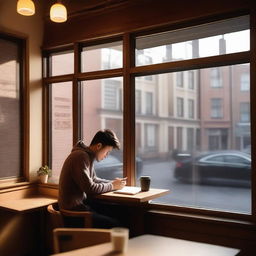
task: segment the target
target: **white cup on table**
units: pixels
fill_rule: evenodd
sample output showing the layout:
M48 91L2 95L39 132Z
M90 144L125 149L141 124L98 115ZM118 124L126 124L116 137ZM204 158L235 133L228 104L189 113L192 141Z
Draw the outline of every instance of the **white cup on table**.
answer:
M122 252L122 253L126 252L128 247L129 233L129 229L121 227L116 227L111 229L111 239L112 247L113 251L118 252Z

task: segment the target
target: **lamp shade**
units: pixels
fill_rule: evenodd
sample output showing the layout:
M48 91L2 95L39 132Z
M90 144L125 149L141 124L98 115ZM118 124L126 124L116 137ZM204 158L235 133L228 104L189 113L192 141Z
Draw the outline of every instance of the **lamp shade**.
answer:
M33 1L31 0L19 0L17 3L17 12L22 15L29 16L34 15L35 13L35 6Z
M52 5L50 11L50 18L53 22L62 23L60 22L65 22L67 19L67 11L65 6L60 3L55 3L57 4Z

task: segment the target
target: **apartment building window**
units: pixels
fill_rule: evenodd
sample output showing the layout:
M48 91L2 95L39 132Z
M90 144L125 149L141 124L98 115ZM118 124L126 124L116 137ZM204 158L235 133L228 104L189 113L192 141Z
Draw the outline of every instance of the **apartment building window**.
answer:
M148 124L145 126L146 131L145 134L146 138L145 142L146 140L146 146L148 151L156 150L155 149L157 145L156 136L156 125Z
M141 97L141 90L136 90L135 99L135 106L136 112L137 114L141 114L141 108L142 104Z
M183 88L184 85L182 84L184 83L183 72L177 72L176 75L176 83L177 87Z
M251 122L250 121L250 104L247 102L244 102L240 103L240 122L245 123Z
M194 89L194 73L195 75L194 71L188 71L188 88L192 90Z
M195 146L195 142L194 129L192 128L187 128L187 150L188 152L192 152Z
M121 82L117 80L113 79L105 79L104 82L103 86L104 88L104 108L107 109L117 110L121 110L122 106L122 97Z
M28 125L25 114L29 117L27 101L29 100L26 96L27 88L25 82L26 81L25 74L26 73L25 66L25 57L23 54L26 48L26 40L17 36L11 36L0 33L0 60L1 58L0 67L0 138L1 142L0 149L0 182L5 180L24 181L26 177L25 168L25 163L27 165L28 157L23 150L28 139L28 133L27 129Z
M177 117L184 117L184 99L179 97L177 99Z
M239 90L244 91L249 91L250 87L250 78L248 73L243 73L242 75L241 73L240 81L241 87L240 87L241 89Z
M222 87L222 80L220 70L219 68L211 68L210 71L210 83L212 88L217 88Z
M192 119L194 119L194 112L195 114L194 105L194 100L192 99L188 99L188 117Z
M178 151L178 152L182 152L183 150L183 127L177 127L176 132L176 137L177 135L176 139L176 143L177 147L176 147Z
M145 110L146 114L151 115L153 114L153 93L151 92L146 92L145 95Z
M211 99L211 118L218 119L222 118L223 116L223 100L218 98L215 98Z

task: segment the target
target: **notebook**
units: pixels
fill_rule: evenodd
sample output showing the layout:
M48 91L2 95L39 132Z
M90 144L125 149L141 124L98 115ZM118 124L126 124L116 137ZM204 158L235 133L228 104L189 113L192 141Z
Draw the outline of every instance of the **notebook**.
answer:
M114 193L124 194L133 195L139 193L141 190L141 188L139 187L126 186L122 188L122 189L114 191Z

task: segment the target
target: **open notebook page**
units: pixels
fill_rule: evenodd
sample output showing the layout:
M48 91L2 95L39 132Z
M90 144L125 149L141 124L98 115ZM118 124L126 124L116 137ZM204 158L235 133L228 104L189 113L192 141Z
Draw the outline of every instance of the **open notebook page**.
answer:
M125 186L125 187L119 190L114 191L114 193L127 194L133 195L139 193L141 190L141 188L139 187Z

